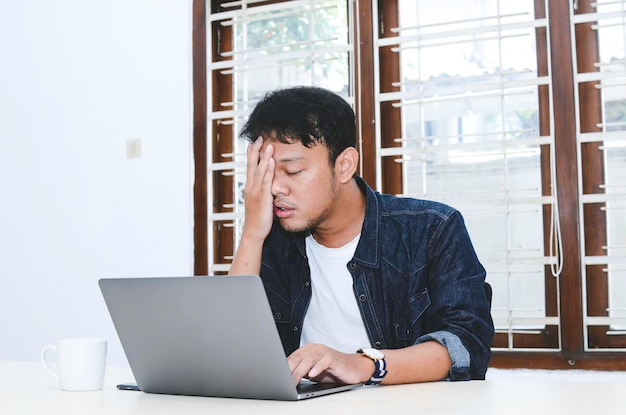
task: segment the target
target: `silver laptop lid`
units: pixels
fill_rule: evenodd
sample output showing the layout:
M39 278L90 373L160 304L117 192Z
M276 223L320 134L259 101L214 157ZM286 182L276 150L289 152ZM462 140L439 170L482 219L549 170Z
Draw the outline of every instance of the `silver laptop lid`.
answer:
M299 400L261 280L257 275L230 277L187 277L100 279L99 284L137 384L142 391L154 393L287 400ZM316 396L312 393L306 397Z

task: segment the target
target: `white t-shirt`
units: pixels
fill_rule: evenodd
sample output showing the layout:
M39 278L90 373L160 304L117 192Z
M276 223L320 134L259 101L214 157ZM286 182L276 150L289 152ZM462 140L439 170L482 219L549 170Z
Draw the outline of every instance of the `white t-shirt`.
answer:
M306 249L311 275L312 298L304 319L301 340L301 345L308 343L317 343L322 344L345 353L355 353L359 348L371 346L366 331L354 294L352 276L348 271L346 265L352 258L359 240L360 234L351 242L339 248L328 248L318 243L310 234L306 239Z

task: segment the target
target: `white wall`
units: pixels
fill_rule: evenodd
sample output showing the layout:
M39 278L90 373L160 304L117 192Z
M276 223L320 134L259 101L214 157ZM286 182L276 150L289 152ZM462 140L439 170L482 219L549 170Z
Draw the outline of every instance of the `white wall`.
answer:
M192 200L193 170L192 155L191 0L0 0L0 360L38 360L41 347L63 337L99 336L109 339L109 365L127 365L97 284L100 277L191 275L193 258L192 233ZM126 140L137 137L143 138L143 158L126 158Z

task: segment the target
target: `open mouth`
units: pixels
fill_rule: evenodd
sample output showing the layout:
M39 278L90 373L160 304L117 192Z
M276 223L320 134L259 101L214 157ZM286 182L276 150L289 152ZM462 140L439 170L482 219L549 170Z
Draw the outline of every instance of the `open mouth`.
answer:
M289 217L294 211L294 209L289 207L281 206L274 205L274 213L277 217L282 219L283 218Z

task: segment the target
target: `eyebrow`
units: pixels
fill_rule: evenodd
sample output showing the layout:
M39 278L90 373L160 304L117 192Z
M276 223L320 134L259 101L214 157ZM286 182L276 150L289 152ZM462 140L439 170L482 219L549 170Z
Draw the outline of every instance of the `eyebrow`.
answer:
M277 163L286 163L293 162L302 161L305 159L304 156L299 155L297 156L289 156L281 158L276 160Z

